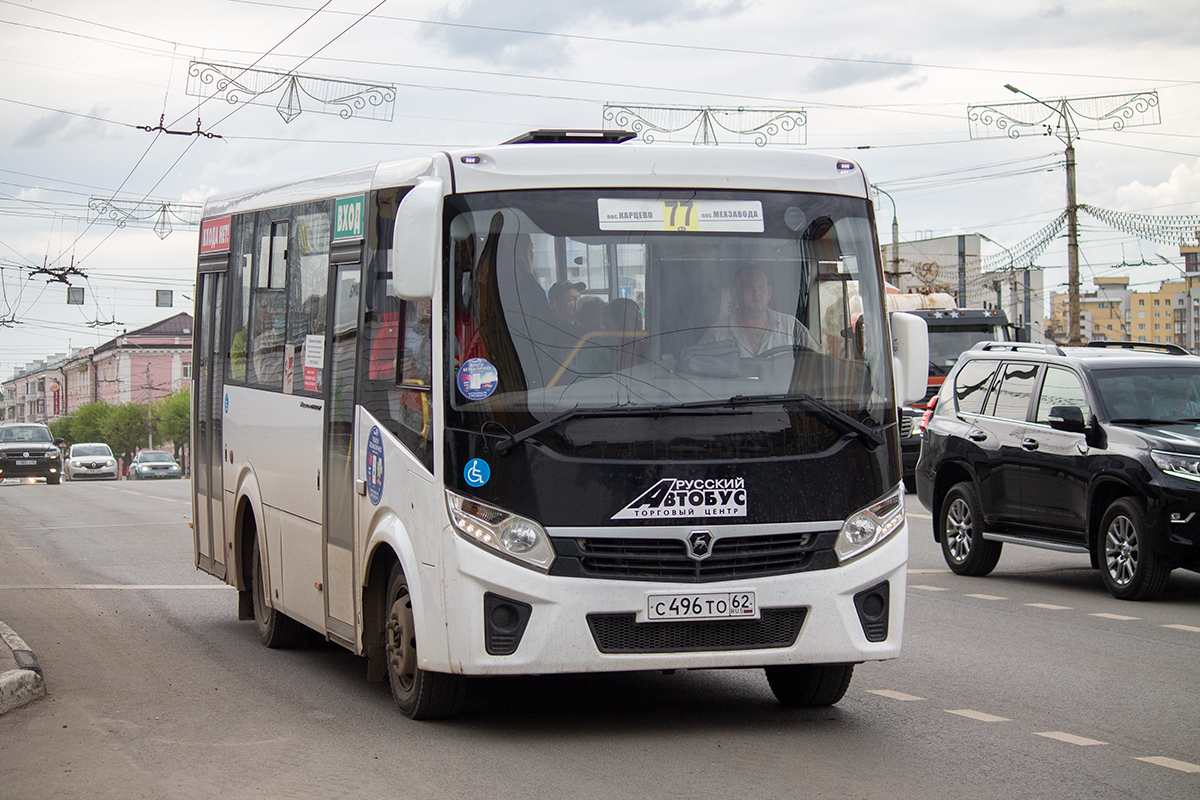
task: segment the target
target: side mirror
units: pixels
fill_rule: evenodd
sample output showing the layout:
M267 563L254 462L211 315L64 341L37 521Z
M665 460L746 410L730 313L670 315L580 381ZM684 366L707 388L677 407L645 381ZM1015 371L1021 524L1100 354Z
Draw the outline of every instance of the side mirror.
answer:
M905 405L924 399L927 390L929 355L928 334L926 321L915 315L902 312L892 312L890 316L892 340L894 379L897 405Z
M1075 406L1052 406L1048 414L1048 421L1052 429L1068 432L1081 433L1086 432L1086 426L1081 409Z
M61 437L54 439L55 446L62 447L65 443L65 439Z
M432 299L437 278L441 274L442 228L444 185L440 179L423 178L403 198L397 211L391 255L391 269L395 294L402 299L411 300Z

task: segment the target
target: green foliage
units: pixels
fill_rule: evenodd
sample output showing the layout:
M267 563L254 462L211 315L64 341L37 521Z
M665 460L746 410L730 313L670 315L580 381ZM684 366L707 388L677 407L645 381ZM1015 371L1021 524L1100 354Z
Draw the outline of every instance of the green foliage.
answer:
M147 417L147 408L144 404L126 403L111 408L110 413L102 425L103 438L98 441L106 441L114 452L130 456L138 447L145 447L148 443L148 433L149 421Z
M153 404L152 412L155 428L155 439L173 443L175 447L175 456L179 456L180 448L188 442L190 437L190 412L191 406L190 391L186 387Z
M106 442L105 436L103 432L104 426L113 409L109 404L102 402L93 402L80 406L69 418L69 436L64 436L68 445L80 442Z
M79 442L106 442L103 426L113 407L103 402L94 402L80 406L73 414L51 422L49 426L55 436L63 438L67 447Z

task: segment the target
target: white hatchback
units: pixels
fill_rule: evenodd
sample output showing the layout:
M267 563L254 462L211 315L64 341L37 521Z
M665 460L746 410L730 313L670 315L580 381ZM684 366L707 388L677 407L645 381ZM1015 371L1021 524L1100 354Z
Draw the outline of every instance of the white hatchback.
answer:
M117 480L118 476L117 462L109 446L103 443L77 443L70 447L66 461L64 473L68 480L95 479Z

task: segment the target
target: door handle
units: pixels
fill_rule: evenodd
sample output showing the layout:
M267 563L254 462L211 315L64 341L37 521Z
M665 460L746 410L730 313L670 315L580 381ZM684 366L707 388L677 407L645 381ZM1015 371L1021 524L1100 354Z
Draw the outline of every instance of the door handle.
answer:
M976 431L971 431L968 435L969 439L976 442L981 442L987 440L987 434L982 431L974 430Z
M1022 441L1022 448L1028 451L1036 451L1039 447L1039 442L1036 440L1031 438L1027 438Z

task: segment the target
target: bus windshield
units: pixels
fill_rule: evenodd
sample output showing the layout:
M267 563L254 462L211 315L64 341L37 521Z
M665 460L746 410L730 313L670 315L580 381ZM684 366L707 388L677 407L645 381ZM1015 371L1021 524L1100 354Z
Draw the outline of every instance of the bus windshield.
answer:
M449 424L475 430L497 414L528 413L536 423L570 411L664 409L732 399L759 398L808 396L857 421L880 421L894 400L883 358L891 355L885 336L872 233L865 200L836 196L774 192L558 190L452 196L448 198L447 227L452 263L446 353L456 387L449 397Z

